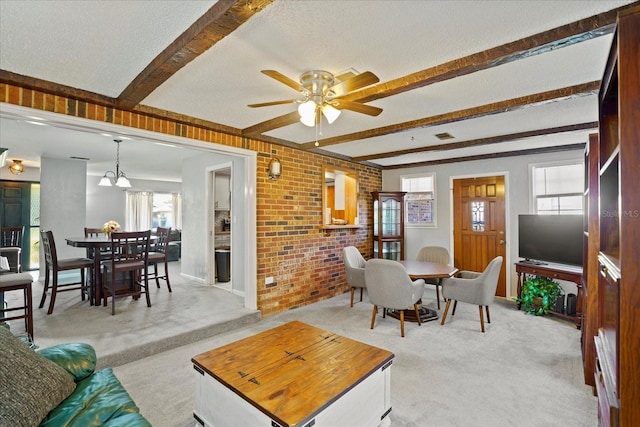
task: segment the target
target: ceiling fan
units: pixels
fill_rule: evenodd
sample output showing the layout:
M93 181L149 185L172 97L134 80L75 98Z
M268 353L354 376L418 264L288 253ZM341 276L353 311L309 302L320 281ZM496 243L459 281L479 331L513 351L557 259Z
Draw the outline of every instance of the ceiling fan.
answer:
M341 99L351 92L378 82L379 78L373 73L368 71L356 74L351 71L335 76L330 72L322 70L310 70L305 72L300 76L299 83L275 70L261 70L262 73L300 92L303 98L275 101L247 105L252 108L294 103L299 103L298 111L301 117L300 121L306 125L312 127L319 123L323 114L330 124L334 122L340 114L340 110L345 109L372 116L376 116L383 112L381 108L370 106L362 103Z

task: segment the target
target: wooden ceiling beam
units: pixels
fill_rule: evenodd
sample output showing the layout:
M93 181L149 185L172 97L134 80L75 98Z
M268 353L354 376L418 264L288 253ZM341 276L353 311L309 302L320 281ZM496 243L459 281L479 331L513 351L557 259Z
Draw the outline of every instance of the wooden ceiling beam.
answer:
M247 128L243 129L243 134L247 136L253 136L261 134L266 132L293 124L300 121L300 114L296 111L292 112L252 126Z
M436 83L444 81L547 52L611 33L615 25L617 13L629 6L625 6L597 15L593 16L559 27L457 59L386 82L375 85L347 95L341 98L349 101L368 102L420 88ZM252 134L262 133L295 123L295 121L284 119L290 115L288 114L255 125L244 130Z
M532 137L561 133L592 129L597 129L599 122L584 123L522 132L464 141L442 144L433 145L425 147L419 147L408 149L363 156L353 157L352 160L357 162L394 157L422 152L454 150L506 142Z
M383 170L398 169L410 167L430 166L443 164L465 162L470 161L492 159L529 155L577 150L584 150L586 143L576 143L578 144L562 145L545 147L530 149L501 152L470 156L442 159L424 162L408 163L383 167Z
M477 118L499 113L503 113L520 109L576 97L596 94L600 85L599 81L591 82L520 97L456 111L400 123L320 140L318 142L321 147L386 135L411 129L439 125ZM315 141L300 144L303 149L315 149Z
M401 77L382 84L376 85L348 95L342 98L353 101L367 102L401 93L487 69L558 49L591 39L612 33L614 29L617 15L617 9L613 10L530 36L461 58Z
M240 26L273 2L273 0L220 0L156 57L124 90L118 97L117 102L118 108L131 109L143 100L158 87L190 62L209 49Z

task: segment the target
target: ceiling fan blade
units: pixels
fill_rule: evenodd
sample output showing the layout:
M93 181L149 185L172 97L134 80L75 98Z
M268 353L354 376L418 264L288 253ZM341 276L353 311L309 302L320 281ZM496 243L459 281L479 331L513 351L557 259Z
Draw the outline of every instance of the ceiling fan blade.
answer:
M299 83L292 79L275 70L261 70L262 73L288 86L299 92L301 92L303 88Z
M383 109L376 107L356 102L343 100L335 100L331 105L338 109L345 109L372 116L378 116L383 110Z
M366 71L340 83L336 84L329 88L329 91L335 92L335 98L346 94L350 92L370 85L379 82L379 79L376 75L369 71Z
M296 100L292 99L288 99L290 100L284 100L276 101L261 103L253 104L249 104L248 107L254 108L278 105L287 104L296 102Z

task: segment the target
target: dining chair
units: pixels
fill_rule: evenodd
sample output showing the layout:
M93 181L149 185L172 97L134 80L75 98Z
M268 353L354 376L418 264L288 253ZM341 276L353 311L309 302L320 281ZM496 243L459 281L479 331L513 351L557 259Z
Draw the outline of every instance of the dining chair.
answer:
M437 246L425 246L420 249L416 257L416 261L421 261L441 264L446 265L450 265L450 256L448 251L446 248ZM425 283L428 284L435 285L437 298L437 308L441 309L440 298L440 291L442 280L434 278L432 279L425 279Z
M85 301L85 293L88 293L90 301L93 301L92 289L85 276L85 269L89 269L89 277L93 274L94 263L92 259L88 258L76 258L58 259L53 232L49 230L40 231L45 259L45 280L43 292L39 308L43 308L49 288L51 288L51 297L47 314L52 314L54 307L57 293L67 291L80 290L81 294L81 299ZM59 273L62 271L70 271L73 270L80 270L80 281L68 283L64 282L60 283Z
M151 249L149 250L148 261L149 266L153 266L153 272L149 272L149 279L154 279L158 288L160 288L159 278L165 280L167 284L168 291L172 293L169 277L168 263L169 253L169 245L171 228L157 227L156 234L156 240L150 244ZM164 268L164 274L159 276L158 269L158 264L163 262Z
M108 233L102 228L94 228L84 227L84 233L85 237L108 237ZM109 247L99 247L100 257L101 260L110 259L111 255ZM93 252L92 248L87 248L87 257L93 257Z
M146 296L147 306L151 307L148 283L148 262L150 230L133 232L111 232L111 258L103 262L103 276L102 285L103 305L107 306L108 300L111 296L112 306L112 315L115 315L115 301L117 297L131 296L137 301L143 292Z
M494 302L496 289L503 260L503 256L496 256L488 265L482 273L467 271L460 271L458 277L444 279L442 284L443 288L443 295L447 302L445 308L440 325L444 325L452 299L454 303L451 315L454 316L458 301L478 305L480 318L481 330L484 334L485 330L483 311L483 307L485 308L487 317L487 323L490 323L490 317L489 306Z
M347 284L350 286L350 307L353 307L354 293L356 288L360 288L360 301L363 301L363 291L366 286L364 273L364 269L366 262L358 249L354 246L348 246L343 248L343 260L345 268Z
M5 256L8 260L11 272L17 273L21 272L21 263L22 249L24 230L24 226L18 226L14 227L0 227L0 256Z
M365 278L369 299L373 305L371 329L374 328L378 307L382 307L384 318L388 309L400 311L400 319L401 337L404 337L404 309L414 309L418 324L421 325L418 303L424 293L424 279L412 281L403 265L396 261L385 259L372 259L366 262L365 271Z
M32 286L33 278L30 273L8 273L6 274L0 274L0 294L5 292L14 291L22 291L23 295L23 301L21 305L14 305L18 302L15 300L11 300L11 307L4 300L0 306L0 318L4 323L11 320L24 319L25 323L25 330L27 334L27 339L32 343L34 338L32 299ZM16 311L21 312L18 314L12 314Z

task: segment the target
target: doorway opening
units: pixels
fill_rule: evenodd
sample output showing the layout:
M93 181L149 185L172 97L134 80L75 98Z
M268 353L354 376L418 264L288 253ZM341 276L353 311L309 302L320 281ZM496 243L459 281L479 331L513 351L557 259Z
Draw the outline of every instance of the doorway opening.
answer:
M144 146L143 152L152 147L173 150L177 164L181 165L183 212L181 275L191 280L207 283L207 276L212 266L207 248L211 238L207 232L209 206L206 195L209 190L208 169L226 164L232 165L234 193L233 204L237 212L231 220L233 227L233 258L243 262L232 262L234 291L243 296L245 308L256 310L257 306L256 192L257 152L240 148L197 140L109 123L68 116L4 103L0 112L0 119L21 122L29 120L29 116L36 115L50 126L37 126L33 128L44 128L50 137L37 139L38 143L53 144L57 138L72 143L78 140L78 151L94 153L82 157L93 158L101 157L101 148L106 134L125 135L130 138L129 145L132 152L136 144ZM74 228L77 224L61 224ZM40 218L41 223L46 223L47 218ZM104 173L104 167L100 167L100 174ZM136 160L130 155L129 161ZM148 154L144 159L148 164ZM65 218L55 220L60 222Z

